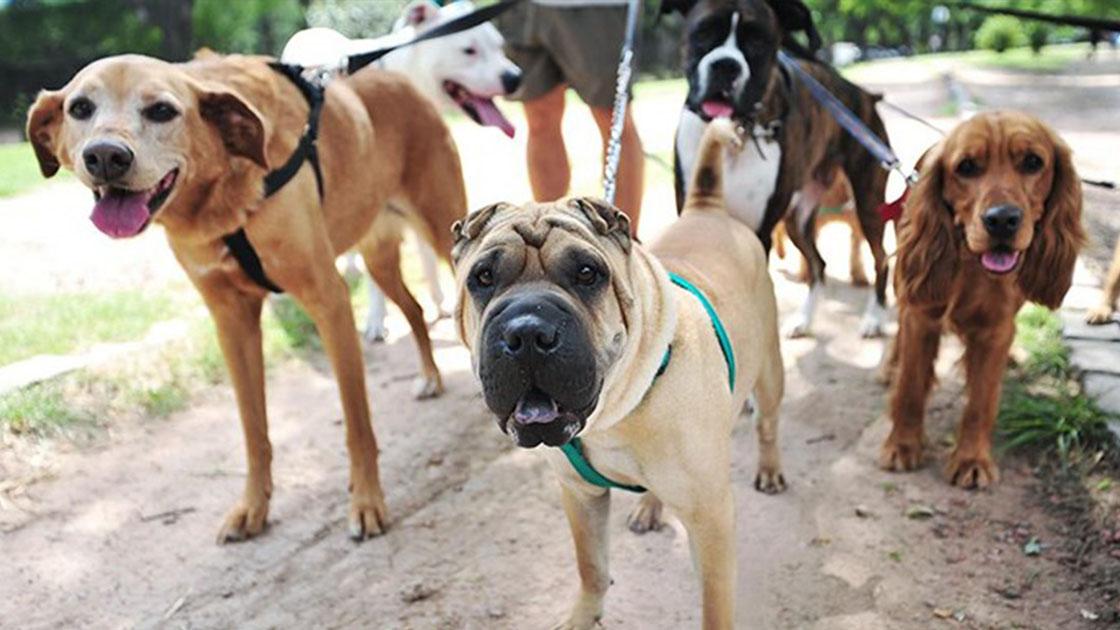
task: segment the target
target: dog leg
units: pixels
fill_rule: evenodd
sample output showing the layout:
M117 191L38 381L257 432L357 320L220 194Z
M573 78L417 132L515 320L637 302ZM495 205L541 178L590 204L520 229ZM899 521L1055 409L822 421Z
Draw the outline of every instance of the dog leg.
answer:
M641 535L651 531L659 531L664 524L662 519L663 503L651 492L646 492L641 498L637 505L627 518L627 523L631 532Z
M784 335L788 338L798 338L811 335L812 327L816 309L825 277L825 263L816 246L815 239L815 230L816 212L824 188L817 181L811 181L801 190L789 216L786 220L787 231L791 239L809 265L809 291L799 311L790 317L783 328Z
M392 301L401 309L409 324L419 351L422 374L418 379L414 388L414 396L419 399L431 398L437 396L443 392L441 376L434 361L428 329L421 307L404 283L400 270L400 244L399 235L361 242L359 246L369 271L379 286Z
M580 591L566 619L554 626L554 630L585 630L593 627L602 615L604 597L610 584L609 569L609 539L608 520L610 509L610 492L600 491L594 494L589 491L580 491L561 484L561 495L563 506L569 522L575 547L580 584Z
M413 234L421 264L422 271L428 288L430 297L437 310L437 320L450 317L450 313L446 307L444 294L442 288L438 270L436 255L431 246L416 232Z
M347 286L332 267L317 277L310 291L303 291L297 296L315 323L324 347L338 381L346 427L346 441L350 459L350 484L351 502L349 520L349 531L352 538L359 540L379 535L387 522L387 511L379 478L378 447L372 428L365 381L365 373L361 348L355 325Z
M928 395L934 379L934 363L939 349L941 326L939 319L904 307L900 313L900 330L896 340L898 357L900 361L890 402L892 429L880 452L880 468L892 471L909 471L917 468L921 464L924 435L923 420Z
M999 471L991 455L991 440L999 404L1003 378L1014 333L1014 326L1001 326L994 329L987 328L966 334L964 359L966 374L968 399L957 433L956 446L949 459L946 474L952 484L964 488L985 488L999 480Z
M871 249L875 270L875 279L873 299L869 300L860 324L859 331L863 338L880 338L884 333L886 310L886 295L889 279L889 262L883 243L885 225L878 209L879 205L883 202L886 183L886 173L881 169L871 164L845 165L845 172L852 184L859 226L866 241ZM880 133L880 137L886 137L885 132Z
M703 609L702 629L707 630L720 630L733 628L734 606L734 591L736 579L737 559L735 544L734 502L729 484L721 490L712 494L714 500L703 502L703 509L695 509L685 518L685 525L688 532L693 559L701 578Z
M786 481L782 472L778 442L778 426L780 405L784 394L784 371L778 338L774 335L770 345L769 359L764 361L755 389L756 407L758 415L757 427L759 448L759 459L758 470L754 485L756 490L768 494L776 494L786 490Z
M870 285L863 263L862 252L863 237L858 222L854 216L850 216L846 222L850 229L850 241L849 270L851 279L853 286L865 287Z
M218 544L243 540L261 533L266 524L272 487L271 472L271 446L269 441L265 401L263 352L260 320L263 297L242 293L229 285L211 286L200 282L198 286L217 328L218 338L234 389L244 435L248 467L243 496L226 515L217 537Z
M387 336L386 320L387 314L387 307L385 295L371 278L368 285L369 305L364 333L365 340L369 343L384 342Z
M1108 323L1112 319L1113 309L1120 297L1120 240L1118 240L1114 253L1114 257L1109 269L1103 291L1101 304L1089 310L1086 319L1089 324L1096 325Z

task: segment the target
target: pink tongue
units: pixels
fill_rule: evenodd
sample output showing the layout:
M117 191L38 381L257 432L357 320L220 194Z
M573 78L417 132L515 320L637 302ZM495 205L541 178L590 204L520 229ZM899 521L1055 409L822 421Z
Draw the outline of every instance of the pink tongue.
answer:
M515 128L501 112L497 107L492 100L475 96L470 96L469 101L475 110L483 126L493 126L498 128L510 138L515 137Z
M982 255L981 260L983 266L988 270L997 273L1005 273L1014 268L1018 260L1019 252L1008 253L1000 252L987 252Z
M720 101L706 101L702 103L701 108L704 114L713 119L720 118L730 118L733 113L733 107L728 103Z
M147 204L149 196L146 191L126 194L112 193L104 195L95 205L90 218L96 227L108 236L115 238L122 238L134 236L142 230L150 216Z
M520 425L539 424L547 424L557 419L560 415L555 401L540 392L534 390L529 392L518 402L514 414L515 419Z

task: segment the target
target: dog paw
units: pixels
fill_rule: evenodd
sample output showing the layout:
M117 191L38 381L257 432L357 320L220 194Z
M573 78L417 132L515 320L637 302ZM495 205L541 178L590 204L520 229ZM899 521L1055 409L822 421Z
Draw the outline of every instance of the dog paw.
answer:
M787 485L784 476L778 469L764 469L760 467L754 483L756 491L771 495L780 493L786 491Z
M1102 325L1112 322L1113 309L1109 306L1100 305L1089 310L1086 316L1086 322L1091 325Z
M415 380L413 387L413 397L418 400L423 400L437 397L442 394L444 390L440 376L437 374L433 376L422 375Z
M879 465L883 470L895 472L903 472L915 470L921 466L922 460L922 445L920 440L915 442L898 440L889 437L880 450Z
M227 514L217 536L217 543L222 544L247 540L263 532L267 524L267 519L269 504L267 499L252 501L241 499Z
M351 501L348 530L350 539L360 542L378 536L383 533L388 523L388 513L383 496L380 491L371 491L361 496L353 494Z
M603 597L583 593L579 598L577 602L570 612L567 618L553 625L551 630L586 630L595 627L602 615L602 605Z
M386 329L383 325L373 326L367 326L363 334L363 338L368 344L383 343L386 339L387 333Z
M652 494L647 492L627 518L627 524L630 531L639 535L652 531L659 531L663 525L662 517L663 503Z
M861 337L866 339L877 338L884 336L884 325L882 319L876 314L867 313L861 320L859 328L859 332Z
M985 489L999 481L999 470L997 466L988 454L966 456L954 451L946 467L946 475L951 485L966 489Z
M798 313L791 316L783 328L783 335L789 339L797 339L811 336L811 331L809 323L802 315Z
M863 271L856 272L851 272L851 284L855 287L866 287L870 286L869 280Z

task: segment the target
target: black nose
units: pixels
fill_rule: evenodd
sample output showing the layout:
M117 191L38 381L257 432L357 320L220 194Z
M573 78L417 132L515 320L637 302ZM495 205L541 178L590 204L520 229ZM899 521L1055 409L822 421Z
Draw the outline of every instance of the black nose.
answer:
M520 69L511 69L503 72L501 76L502 87L507 95L511 94L517 90L521 84L522 76Z
M556 350L559 345L558 327L535 314L525 313L510 319L505 325L502 331L502 338L504 342L506 352L518 359L547 356Z
M1014 236L1022 223L1023 213L1019 207L1009 204L1003 204L988 209L983 216L984 225L990 235L996 238L1009 238Z
M134 154L127 146L120 142L109 140L102 140L91 143L83 152L83 160L89 174L94 178L103 182L109 182L119 179L127 173L133 164Z
M742 72L742 66L737 62L728 58L716 59L709 67L710 81L721 80L727 82L732 82L736 80Z

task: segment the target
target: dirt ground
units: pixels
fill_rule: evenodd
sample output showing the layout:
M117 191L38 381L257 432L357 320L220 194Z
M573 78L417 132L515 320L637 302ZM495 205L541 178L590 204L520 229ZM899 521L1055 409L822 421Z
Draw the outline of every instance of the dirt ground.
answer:
M244 472L243 446L230 387L215 387L192 407L165 420L119 425L87 446L50 445L48 475L23 485L15 455L39 452L23 443L1 446L0 517L0 626L26 628L89 627L211 627L544 628L564 614L577 585L571 543L552 474L537 453L513 448L486 414L464 351L446 320L432 331L448 392L436 401L416 402L408 396L417 358L399 317L390 323L394 338L367 351L368 379L392 524L385 536L357 545L345 536L347 464L336 388L324 360L290 361L270 371L268 387L275 487L268 532L251 542L217 547L213 541L222 516L239 494ZM962 399L960 380L950 368L958 353L951 343L943 353L942 384L931 401L927 424L935 458L924 470L901 476L876 469L876 451L888 428L882 414L886 394L874 378L884 342L861 340L856 332L866 293L846 284L844 238L830 230L822 237L834 272L813 338L783 342L787 387L780 434L788 492L768 497L751 490L757 454L753 428L744 417L733 435L739 547L738 627L858 630L925 628L1094 628L1119 617L1118 601L1103 601L1083 570L1071 568L1071 522L1039 504L1051 501L1024 460L1002 456L1003 482L988 492L965 492L948 487L939 473ZM699 627L699 597L684 531L674 519L662 531L637 537L624 527L634 496L616 492L611 524L612 585L602 626L649 629ZM932 117L945 101L940 82L933 80L887 91L893 101ZM889 123L905 160L916 157L934 138L894 116ZM806 288L789 280L788 262L774 269L783 314L795 309ZM670 220L668 195L651 200L649 231ZM659 114L640 123L646 136L667 135L671 125ZM472 190L472 204L499 193Z

